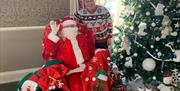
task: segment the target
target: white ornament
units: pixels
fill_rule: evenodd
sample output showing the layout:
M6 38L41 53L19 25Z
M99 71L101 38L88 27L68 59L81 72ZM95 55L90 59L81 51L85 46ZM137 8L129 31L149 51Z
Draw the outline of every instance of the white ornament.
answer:
M153 71L154 70L156 66L156 62L154 60L150 58L146 58L143 62L142 64L143 68L147 71Z
M177 23L173 25L175 25L175 28L179 28L180 26L180 25L177 21Z
M147 10L146 15L149 16L150 14L149 10L148 12Z
M151 45L150 48L154 48L154 45Z
M165 26L161 32L161 38L164 39L169 35L173 36L177 36L177 32L172 32L172 27L170 26Z
M166 11L168 11L167 7L165 10Z
M156 76L152 76L154 77L151 79L156 80Z
M136 25L137 24L141 23L139 21L135 21Z
M153 22L151 25L153 27L157 26L155 25L157 24Z
M127 16L131 15L134 15L134 7L131 5L132 6L128 5L126 7L125 5L125 10L124 11L125 15L129 15Z
M155 40L158 41L161 39L158 37L157 36Z
M168 85L172 84L173 78L172 80L172 76L170 77L165 77L163 78L163 82Z
M175 43L171 42L168 42L170 43L165 44L165 46L170 48L172 52L175 52L175 49L172 48L172 45Z
M163 53L159 52L156 54L160 57L162 54Z
M121 60L123 58L125 57L122 55L120 55Z
M135 81L142 78L141 77L140 75L136 73L134 76L135 76Z
M169 25L170 21L169 17L166 15L164 15L162 22L163 27L164 26Z
M180 74L177 69L172 70L173 74L172 72L172 78L174 86L177 86L180 82Z
M134 53L133 56L136 57L139 55L136 53Z
M121 47L121 51L124 50L125 50L128 55L130 55L131 43L127 35L125 33L122 37Z
M180 50L175 50L176 59L175 57L173 60L175 62L180 62Z
M157 52L160 50L156 49L154 50Z
M162 10L166 7L162 4L158 3L155 9L155 14L156 16L160 15L164 15L164 11Z
M125 67L130 68L134 67L133 66L132 62L132 58L130 57L126 57Z
M167 26L165 26L165 27L161 32L161 38L164 39L170 34L170 31L172 31L172 28Z
M178 33L175 31L171 33L171 36L177 36Z
M141 22L138 27L139 28L138 35L143 36L145 36L147 33L143 31L147 28L147 24L143 22Z

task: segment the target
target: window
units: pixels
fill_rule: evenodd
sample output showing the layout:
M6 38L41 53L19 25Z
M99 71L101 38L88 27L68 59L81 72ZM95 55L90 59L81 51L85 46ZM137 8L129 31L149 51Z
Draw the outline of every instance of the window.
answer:
M123 21L119 18L120 14L122 11L124 7L123 6L121 0L96 0L96 4L99 5L101 5L107 8L109 11L111 15L113 22L113 26L117 26L121 24L122 22ZM113 28L113 33L117 33L119 31L115 28Z

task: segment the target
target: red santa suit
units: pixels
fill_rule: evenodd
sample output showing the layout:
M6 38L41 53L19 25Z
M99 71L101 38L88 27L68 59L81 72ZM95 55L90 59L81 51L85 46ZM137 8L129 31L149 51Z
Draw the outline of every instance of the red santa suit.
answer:
M80 77L81 73L84 70L85 66L84 62L85 63L90 59L93 54L94 49L92 45L90 47L89 44L92 44L94 43L89 41L89 40L93 41L93 37L92 33L86 30L87 28L83 25L76 22L70 18L68 17L67 19L65 16L59 24L55 22L50 22L50 26L47 26L44 33L43 42L43 49L44 47L43 57L45 60L56 59L61 60L63 61L65 66L69 69L69 72L67 74L67 82L69 82L70 88L73 91L82 91L82 85Z

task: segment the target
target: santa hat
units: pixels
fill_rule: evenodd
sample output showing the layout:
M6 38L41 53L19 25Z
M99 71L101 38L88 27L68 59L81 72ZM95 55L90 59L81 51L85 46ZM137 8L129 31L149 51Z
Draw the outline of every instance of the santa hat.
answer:
M63 27L61 28L72 27L76 27L76 23L77 24L75 20L72 18L74 17L68 16L64 17L62 19L62 25Z
M105 81L109 80L108 79L108 78L105 71L101 70L102 71L97 72L95 77L98 79Z
M172 72L168 72L170 71L164 73L164 77L172 77Z

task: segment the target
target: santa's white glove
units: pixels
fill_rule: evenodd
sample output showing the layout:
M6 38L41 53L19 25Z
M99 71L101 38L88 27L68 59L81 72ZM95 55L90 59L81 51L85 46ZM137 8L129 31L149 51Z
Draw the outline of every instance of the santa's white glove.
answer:
M59 38L57 35L59 28L60 23L58 26L55 21L50 21L50 25L51 29L52 30L48 36L48 38L52 41L56 43L58 42Z
M86 66L85 64L80 64L80 67L74 69L69 71L66 75L68 75L79 72L83 72Z
M52 31L50 32L53 33L55 36L57 34L59 29L59 25L57 25L55 21L50 21L50 26Z

